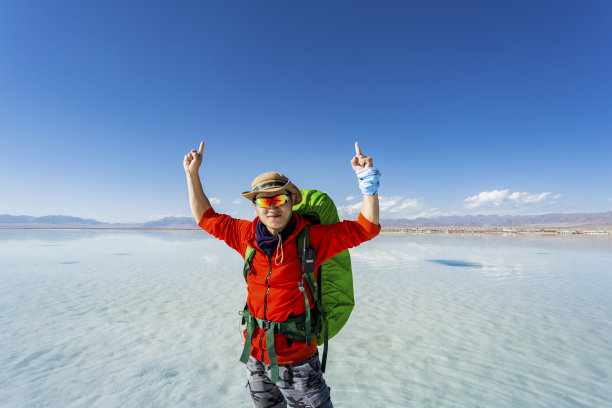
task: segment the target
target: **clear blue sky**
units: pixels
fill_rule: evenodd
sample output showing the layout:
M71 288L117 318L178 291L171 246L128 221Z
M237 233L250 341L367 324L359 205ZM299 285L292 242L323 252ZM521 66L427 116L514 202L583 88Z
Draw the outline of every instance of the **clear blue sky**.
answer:
M35 215L63 214L114 222L146 221L170 215L190 215L181 158L201 140L207 141L201 174L207 194L215 200L217 210L248 218L255 214L240 194L257 174L273 169L285 173L300 187L327 190L346 216L353 216L359 190L349 163L356 139L383 174L380 192L384 218L483 213L532 214L555 212L596 212L612 210L612 2L608 1L272 1L90 1L1 0L0 11L0 213Z

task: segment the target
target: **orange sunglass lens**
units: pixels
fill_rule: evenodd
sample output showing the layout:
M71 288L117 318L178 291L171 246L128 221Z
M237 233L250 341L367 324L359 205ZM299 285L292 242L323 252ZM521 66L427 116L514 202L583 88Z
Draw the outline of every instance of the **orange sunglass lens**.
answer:
M287 196L285 195L280 195L272 198L274 205L277 206L283 205L287 200Z
M259 198L255 200L255 204L259 207L266 208L270 207L273 203L274 206L280 206L284 204L287 200L287 196L285 195L278 195L278 196L266 198Z

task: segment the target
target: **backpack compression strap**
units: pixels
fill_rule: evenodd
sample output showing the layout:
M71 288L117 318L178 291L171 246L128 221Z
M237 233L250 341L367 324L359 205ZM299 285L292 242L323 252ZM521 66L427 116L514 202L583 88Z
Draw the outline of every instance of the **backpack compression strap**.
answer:
M298 316L293 316L282 322L276 322L257 318L251 315L247 305L241 314L247 325L247 333L243 350L240 361L246 363L249 357L251 349L252 336L256 325L262 330L267 331L269 336L272 330L282 334L289 338L303 340L304 338L302 333L307 330L307 318L305 313ZM278 365L275 352L273 337L266 337L266 350L270 359L271 371L271 378L272 382L278 382Z
M307 225L300 233L298 237L298 257L300 261L303 273L303 278L307 283L316 305L321 319L317 321L317 333L321 330L318 325L321 321L324 326L324 347L321 362L321 369L323 373L325 372L328 349L328 326L326 316L319 295L319 289L318 282L314 275L316 254L314 248L311 247L309 239L309 231L310 225ZM307 296L303 291L306 301L306 312L309 316L309 310ZM319 274L322 272L319 269ZM310 345L309 338L308 345Z

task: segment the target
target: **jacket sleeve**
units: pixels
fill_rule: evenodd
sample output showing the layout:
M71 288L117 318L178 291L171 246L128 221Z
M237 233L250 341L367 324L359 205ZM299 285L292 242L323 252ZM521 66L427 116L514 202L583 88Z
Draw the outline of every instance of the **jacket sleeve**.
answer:
M236 219L224 214L218 214L211 207L203 215L198 224L203 229L210 234L219 239L224 241L227 245L239 252L243 257L246 249L245 238L252 227L252 222L246 220Z
M344 221L329 225L314 225L311 227L310 236L311 243L317 252L317 265L321 263L344 250L357 246L366 241L370 240L375 237L380 233L381 227L369 221L360 213L357 221Z

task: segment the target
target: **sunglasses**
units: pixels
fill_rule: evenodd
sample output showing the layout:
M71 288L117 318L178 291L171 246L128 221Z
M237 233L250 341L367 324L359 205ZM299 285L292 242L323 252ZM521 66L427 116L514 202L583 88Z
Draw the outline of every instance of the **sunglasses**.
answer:
M257 207L263 208L267 208L272 205L277 207L281 206L286 203L289 198L287 194L278 195L273 197L259 198L255 199L254 202Z

